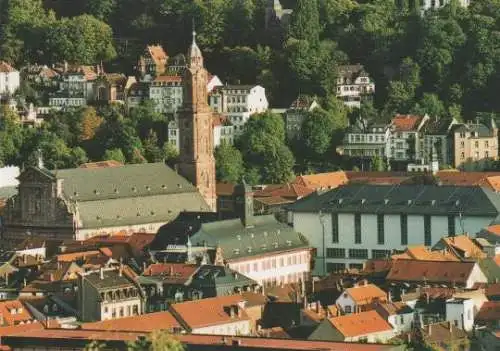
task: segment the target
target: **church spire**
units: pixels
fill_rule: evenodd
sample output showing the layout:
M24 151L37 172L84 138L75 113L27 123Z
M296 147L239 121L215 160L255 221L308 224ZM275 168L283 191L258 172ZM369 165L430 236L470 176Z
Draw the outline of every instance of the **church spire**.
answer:
M201 51L198 46L196 42L196 33L194 21L193 19L192 41L192 42L188 55L189 64L189 68L203 68L203 57Z

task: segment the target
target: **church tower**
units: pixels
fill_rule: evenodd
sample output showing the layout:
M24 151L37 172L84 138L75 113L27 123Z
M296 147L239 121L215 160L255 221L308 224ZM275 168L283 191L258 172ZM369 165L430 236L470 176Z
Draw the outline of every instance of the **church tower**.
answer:
M197 187L199 191L212 210L216 212L216 187L213 124L213 113L208 104L208 93L207 89L208 73L204 66L202 54L196 43L196 34L193 30L193 41L187 56L187 68L183 76L184 87L183 106L178 112L180 147L178 170L179 173Z

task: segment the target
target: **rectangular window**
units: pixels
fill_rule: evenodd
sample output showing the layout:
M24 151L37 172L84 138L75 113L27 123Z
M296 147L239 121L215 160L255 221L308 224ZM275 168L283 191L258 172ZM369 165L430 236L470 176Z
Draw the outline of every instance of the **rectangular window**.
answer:
M329 272L333 272L344 271L346 267L344 263L327 263L327 271Z
M407 215L405 214L401 214L400 217L401 241L401 245L407 245L408 243L408 228Z
M326 254L327 258L345 258L345 249L341 248L327 248L326 250Z
M366 249L349 249L349 258L364 259L368 259L368 250Z
M378 216L377 214L377 241L379 245L383 245L385 242L384 223L384 216L383 214L379 214Z
M338 214L336 213L332 213L331 217L332 225L332 243L338 243L339 241L339 231Z
M449 215L448 218L448 236L455 236L456 232L455 234L456 227L455 229L455 216L451 215Z
M391 250L372 250L372 259L387 258L391 256Z
M352 269L362 270L363 268L363 264L358 264L352 263L354 264L349 264L349 268Z
M357 244L361 244L362 239L361 238L361 214L355 214L354 219L355 238L355 243Z
M431 246L432 242L431 241L431 216L429 215L424 215L424 244L427 246Z

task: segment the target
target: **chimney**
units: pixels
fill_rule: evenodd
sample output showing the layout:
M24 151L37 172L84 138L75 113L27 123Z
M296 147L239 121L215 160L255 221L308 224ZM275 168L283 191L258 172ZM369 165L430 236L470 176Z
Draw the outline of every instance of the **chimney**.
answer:
M234 319L236 315L235 309L236 311L237 307L235 306L230 306L229 311L230 311L230 315L231 319Z
M430 323L428 326L428 335L431 336L432 334L432 327L431 329L432 325Z
M124 265L120 264L119 271L119 276L122 277L123 275L123 266Z
M143 271L146 271L147 265L146 267L146 263L144 260L143 265Z
M170 265L169 274L171 276L175 275L174 274L174 270L173 265Z
M23 255L23 263L26 264L27 262L27 255Z
M100 279L103 280L104 278L104 271L102 266L100 269Z
M320 302L318 301L316 301L315 306L315 312L319 314L320 310Z
M50 282L53 282L54 280L54 276L52 272L51 274L50 272L49 277Z
M449 332L452 333L452 327L453 325L451 321L448 321L449 327Z

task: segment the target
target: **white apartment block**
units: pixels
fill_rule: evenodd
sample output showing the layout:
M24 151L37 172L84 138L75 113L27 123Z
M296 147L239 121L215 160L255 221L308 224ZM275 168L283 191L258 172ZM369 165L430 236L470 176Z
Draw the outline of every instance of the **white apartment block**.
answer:
M337 87L336 96L343 101L346 106L355 108L359 108L364 100L371 100L375 91L375 84L362 65L357 64L355 65L348 65L340 66L338 70Z
M97 77L97 73L89 66L81 66L71 71L67 71L59 77L59 90L54 95L49 98L49 107L74 107L85 106L90 101L94 99L94 82Z
M19 88L20 84L20 76L19 72L10 65L4 61L0 61L0 97L4 96L11 95Z
M353 157L370 158L377 156L383 158L388 157L390 151L388 142L391 134L391 131L388 125L380 124L370 124L365 121L357 121L359 122L348 128L348 129L345 135L343 145L337 148L337 152L342 155Z
M234 143L234 126L229 122L227 118L221 115L217 115L214 120L214 147L217 147L224 143L231 145Z
M149 98L154 102L155 110L159 113L164 113L175 114L182 105L183 101L183 91L182 78L179 76L157 76L151 83L149 89Z
M394 250L403 250L409 245L425 245L430 247L439 241L443 236L466 232L472 234L478 232L497 218L500 208L497 194L488 189L477 186L390 185L345 185L316 196L310 196L290 206L288 220L293 226L294 230L303 234L316 251L315 274L322 275L329 271L335 271L347 268L361 268L367 259L389 257Z
M210 95L209 99L209 103L213 110L228 118L231 123L234 127L235 134L238 135L242 133L244 124L246 123L252 114L264 112L268 109L269 104L265 94L265 88L258 85L225 85L214 89Z
M292 102L291 106L286 110L285 115L285 123L287 139L291 140L300 136L301 132L302 126L309 113L320 105L314 100L308 101L310 100L300 95L296 100Z
M424 147L423 128L429 119L428 115L423 116L405 115L396 115L392 120L390 126L391 131L389 141L389 147L387 157L390 159L398 161L419 161L424 159Z

